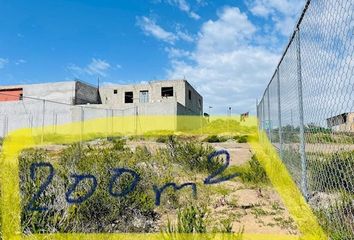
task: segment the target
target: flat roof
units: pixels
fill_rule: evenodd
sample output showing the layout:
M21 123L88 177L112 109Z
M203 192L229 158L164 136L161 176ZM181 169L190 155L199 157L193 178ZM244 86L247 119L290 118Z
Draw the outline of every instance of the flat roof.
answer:
M22 88L28 86L44 85L61 84L74 84L78 82L82 84L89 85L87 86L97 87L93 85L84 81L80 80L71 80L69 81L60 81L52 82L34 83L23 84L9 85L0 85L0 89L7 89Z
M118 84L112 83L107 84L105 85L99 87L101 88L106 88L117 87L121 86L121 87L138 86L143 86L153 84L163 83L170 82L185 82L189 84L187 80L183 79L173 79L169 80L154 80L146 82L134 83L126 84L122 84L116 83Z

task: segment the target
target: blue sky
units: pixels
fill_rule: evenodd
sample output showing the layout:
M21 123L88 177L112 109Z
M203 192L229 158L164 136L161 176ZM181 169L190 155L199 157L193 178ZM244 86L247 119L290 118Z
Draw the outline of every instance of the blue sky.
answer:
M78 78L95 85L99 76L101 84L120 83L136 83L158 79L185 78L203 94L205 108L212 106L215 113L225 114L230 105L236 114L254 109L255 99L261 95L273 72L303 7L304 1L286 0L163 0L70 0L52 1L0 0L0 85L60 81Z

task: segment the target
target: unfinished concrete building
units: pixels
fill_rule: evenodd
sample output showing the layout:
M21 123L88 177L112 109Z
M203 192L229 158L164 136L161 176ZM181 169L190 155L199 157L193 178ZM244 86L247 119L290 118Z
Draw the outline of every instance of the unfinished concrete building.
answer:
M55 126L66 123L82 121L92 119L112 117L138 115L138 116L149 115L164 115L173 116L188 115L201 116L203 112L203 97L185 80L167 80L165 81L155 81L144 84L128 85L111 85L98 88L80 81L60 82L37 84L33 84L6 86L0 86L0 137L7 135L11 131L20 128L30 128L42 126ZM176 128L180 127L175 123Z
M354 113L352 112L348 113L344 113L327 119L327 124L328 128L329 128L336 132L349 132L354 133Z
M168 81L152 81L144 84L124 85L111 85L103 87L99 89L102 104L111 108L125 109L136 105L139 110L139 114L148 115L164 115L168 114L173 115L202 115L203 111L203 97L185 80L170 80Z

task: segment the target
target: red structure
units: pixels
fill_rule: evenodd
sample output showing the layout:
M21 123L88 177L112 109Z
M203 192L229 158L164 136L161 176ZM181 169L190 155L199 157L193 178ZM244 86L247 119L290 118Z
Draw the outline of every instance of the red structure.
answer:
M0 89L0 102L13 101L18 101L22 99L23 93L23 89L21 88L13 88L11 89Z

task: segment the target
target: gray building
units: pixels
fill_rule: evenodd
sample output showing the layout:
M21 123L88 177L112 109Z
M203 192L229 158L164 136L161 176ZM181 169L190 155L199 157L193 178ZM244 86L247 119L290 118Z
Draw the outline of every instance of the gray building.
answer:
M350 113L344 113L327 119L327 124L328 128L329 128L336 132L349 132L354 133L354 113L352 112Z
M126 85L111 85L99 88L101 101L104 106L108 106L111 108L115 108L122 109L136 106L143 111L142 114L154 115L158 114L163 115L167 114L186 115L202 115L203 111L203 97L185 80L167 80L163 81L152 81L144 84Z
M57 82L51 83L31 84L20 85L4 86L0 86L0 104L6 104L10 105L19 100L26 101L33 101L33 99L43 99L72 105L87 104L100 104L99 93L97 88L88 84L84 83L80 81L68 81L66 82Z
M153 81L145 84L127 85L111 85L98 88L80 81L60 82L37 84L33 84L6 86L0 86L0 137L6 136L8 132L20 128L30 128L49 125L50 126L55 126L67 123L112 116L149 115L167 115L171 116L186 115L202 115L203 107L203 97L185 80L168 80L164 81Z

